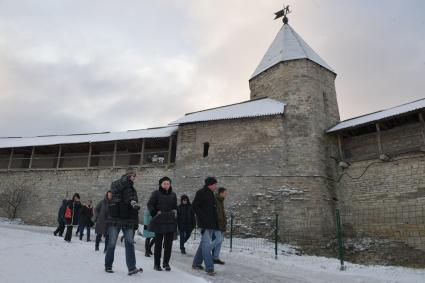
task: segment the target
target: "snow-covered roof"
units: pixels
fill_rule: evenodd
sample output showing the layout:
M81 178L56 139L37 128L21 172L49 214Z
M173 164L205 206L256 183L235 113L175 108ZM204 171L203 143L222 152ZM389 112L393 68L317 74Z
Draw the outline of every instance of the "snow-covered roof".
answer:
M299 59L308 59L335 73L332 69L294 30L289 24L284 24L278 33L258 66L251 77L251 79L268 69L281 62Z
M170 137L173 133L177 131L178 126L168 126L168 127L134 130L123 132L117 132L113 133L107 132L102 133L84 134L62 135L43 136L31 137L12 137L0 138L0 148L5 148L35 146L40 146L64 144L85 143L102 142L107 141L128 140L144 138L155 138Z
M347 129L374 122L384 119L400 115L417 110L425 108L425 99L418 100L391 108L372 113L357 117L346 120L339 123L327 131L329 133Z
M181 124L199 122L205 121L222 120L234 119L252 117L267 116L271 115L284 114L284 109L285 103L280 102L276 100L268 98L260 98L262 99L252 100L235 104L205 110L186 114L185 116L169 124Z

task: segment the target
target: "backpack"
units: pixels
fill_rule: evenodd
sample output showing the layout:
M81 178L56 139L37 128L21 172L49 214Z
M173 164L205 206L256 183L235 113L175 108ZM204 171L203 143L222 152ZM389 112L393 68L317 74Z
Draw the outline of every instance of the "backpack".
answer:
M72 210L68 207L67 206L65 211L64 218L67 219L71 219L72 215Z

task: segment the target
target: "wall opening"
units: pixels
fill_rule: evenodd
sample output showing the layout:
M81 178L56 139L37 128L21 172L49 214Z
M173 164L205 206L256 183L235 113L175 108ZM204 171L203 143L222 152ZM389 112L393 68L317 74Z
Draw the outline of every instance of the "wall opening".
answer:
M208 156L209 152L209 150L210 144L207 142L206 141L203 145L203 156L204 158Z

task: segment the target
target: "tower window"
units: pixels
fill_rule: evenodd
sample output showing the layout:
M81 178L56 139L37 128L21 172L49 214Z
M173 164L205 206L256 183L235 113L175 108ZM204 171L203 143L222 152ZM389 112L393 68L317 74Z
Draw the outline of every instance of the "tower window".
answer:
M210 146L208 142L205 142L203 145L203 156L204 158L208 156L209 152L209 146Z

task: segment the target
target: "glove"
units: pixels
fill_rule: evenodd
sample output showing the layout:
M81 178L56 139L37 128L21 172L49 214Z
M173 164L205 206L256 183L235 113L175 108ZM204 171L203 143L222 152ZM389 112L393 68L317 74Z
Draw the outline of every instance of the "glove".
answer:
M138 204L135 200L132 200L130 203L130 205L134 208L132 209L140 210L140 206Z

